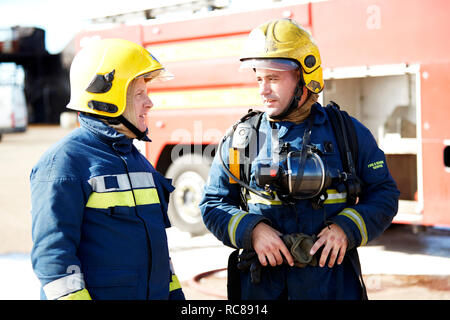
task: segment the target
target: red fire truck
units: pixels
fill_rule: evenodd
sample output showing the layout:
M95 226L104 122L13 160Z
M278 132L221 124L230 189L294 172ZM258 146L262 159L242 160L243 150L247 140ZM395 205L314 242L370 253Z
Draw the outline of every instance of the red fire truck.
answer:
M154 106L151 113L149 128L152 142L145 146L145 154L158 170L173 179L176 190L172 195L170 211L172 222L181 229L196 235L205 231L197 205L207 176L212 156L226 129L251 108L258 109L261 103L253 73L239 72L239 57L243 43L251 29L268 20L281 17L292 18L310 30L320 49L324 71L325 87L320 99L324 105L333 100L368 127L386 154L389 168L401 191L400 206L395 222L431 226L450 226L450 128L447 104L450 99L450 43L447 38L450 31L450 2L445 0L336 0L298 4L274 3L267 7L244 11L219 10L175 20L153 19L137 24L118 24L105 28L80 32L75 40L77 50L89 41L101 38L124 38L146 46L175 76L175 80L154 84L150 93Z

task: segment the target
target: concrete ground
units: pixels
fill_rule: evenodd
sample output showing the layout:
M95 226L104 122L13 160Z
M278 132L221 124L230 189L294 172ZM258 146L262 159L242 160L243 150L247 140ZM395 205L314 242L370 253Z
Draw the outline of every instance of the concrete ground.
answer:
M0 299L39 299L39 283L32 271L29 255L32 246L31 232L29 176L32 166L49 146L71 131L57 126L30 126L27 132L4 135L0 145L0 283ZM450 299L450 231L431 229L413 234L411 227L394 226L386 231L382 236L368 245L359 249L363 272L371 299ZM213 270L226 268L228 256L232 249L225 247L210 234L198 237L193 237L172 227L168 230L169 248L176 272L183 286L187 299L226 299L226 272L217 272L203 278L197 282L192 280L199 274Z
M374 300L450 300L450 232L446 231L429 229L416 234L407 226L392 226L380 237L367 246L358 249L362 267L363 275L368 292L369 299ZM172 246L172 258L176 268L182 279L189 279L182 282L186 296L193 299L226 299L226 272L221 269L226 268L227 256L232 250L224 247L219 243L214 247L197 248L193 246L188 250L183 249L189 242L186 234L186 239L180 247ZM190 241L199 242L202 237L202 243L216 243L210 234ZM201 278L197 281L193 281L194 275L212 270L220 270L216 272ZM191 263L203 257L211 257L211 259L203 259L204 267ZM176 238L169 233L169 240ZM171 230L174 235L180 231ZM190 264L183 263L191 260ZM180 263L184 269L179 268Z

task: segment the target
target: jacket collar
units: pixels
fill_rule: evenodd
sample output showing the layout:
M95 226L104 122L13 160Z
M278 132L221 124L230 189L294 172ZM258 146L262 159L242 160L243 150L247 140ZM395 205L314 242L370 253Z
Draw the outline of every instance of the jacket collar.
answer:
M313 109L314 107L316 111L316 115L314 121L314 125L321 125L325 123L326 118L326 114L324 108L320 105L321 104L317 102L313 105Z
M112 146L114 150L124 154L131 152L133 144L133 139L129 138L122 133L120 133L113 128L109 126L99 119L85 114L80 113L78 118L79 120L80 126L86 129L93 134L102 141L107 144ZM151 140L146 137L142 140L148 142Z

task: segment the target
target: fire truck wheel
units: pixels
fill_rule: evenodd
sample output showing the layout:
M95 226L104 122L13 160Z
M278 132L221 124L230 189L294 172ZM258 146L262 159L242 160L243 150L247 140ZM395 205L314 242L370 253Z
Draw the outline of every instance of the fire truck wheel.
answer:
M175 189L171 194L170 199L168 213L171 223L180 230L189 232L191 235L196 236L206 234L207 230L203 222L200 210L198 206L201 199L204 185L207 180L212 159L193 154L180 157L173 162L169 167L166 174L167 177L173 179L172 183Z

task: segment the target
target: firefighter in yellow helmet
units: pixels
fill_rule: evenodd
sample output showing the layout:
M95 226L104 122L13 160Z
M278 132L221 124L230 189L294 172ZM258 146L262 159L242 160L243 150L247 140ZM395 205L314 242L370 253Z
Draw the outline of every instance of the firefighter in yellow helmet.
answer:
M115 39L107 39L98 42L80 51L73 60L70 72L71 98L67 108L90 114L114 124L121 124L139 139L143 139L145 134L138 126L139 115L134 115L131 95L137 82L144 82L148 84L152 81L160 81L169 80L173 77L160 63L154 56L142 47L125 40Z
M33 268L42 285L41 297L48 299L185 299L170 260L165 229L171 225L167 216L168 197L173 188L169 180L160 175L132 143L135 138L147 141L147 113L153 105L148 95L147 88L153 81L168 79L172 77L155 57L142 47L132 42L119 39L108 39L95 42L84 48L75 56L70 70L71 96L68 108L79 111L79 127L48 150L31 171L32 225L33 248L31 254Z
M316 101L324 86L320 56L317 46L308 31L291 19L277 19L266 22L251 31L241 57L241 68L254 70L265 112L251 111L232 126L220 143L200 205L205 226L224 244L238 249L231 254L228 265L228 295L232 299L367 299L356 249L382 233L389 225L397 211L399 191L387 168L384 154L378 147L370 131L359 122L331 104L325 108ZM375 171L372 163L381 163Z

